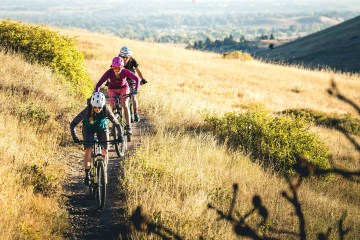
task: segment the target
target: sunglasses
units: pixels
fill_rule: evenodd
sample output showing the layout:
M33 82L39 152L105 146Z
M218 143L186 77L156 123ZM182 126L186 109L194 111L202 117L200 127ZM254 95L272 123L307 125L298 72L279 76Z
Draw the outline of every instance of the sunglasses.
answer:
M96 109L101 110L101 107L93 107L93 109Z

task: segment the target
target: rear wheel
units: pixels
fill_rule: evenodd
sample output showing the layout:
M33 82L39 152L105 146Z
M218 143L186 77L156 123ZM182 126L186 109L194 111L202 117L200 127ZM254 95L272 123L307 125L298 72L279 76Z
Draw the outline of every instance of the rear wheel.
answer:
M97 190L97 201L99 209L104 210L105 206L106 196L106 178L105 171L104 162L100 160L97 164L97 175L98 179Z
M123 142L121 143L115 143L115 150L119 158L120 156L121 158L125 156L125 152L127 147L127 138L125 138L124 133L124 124L121 117L120 118L120 114L116 112L115 115L116 119L119 121L121 130L123 135ZM114 125L113 127L113 136L114 140L116 140L118 136L118 131L116 127Z

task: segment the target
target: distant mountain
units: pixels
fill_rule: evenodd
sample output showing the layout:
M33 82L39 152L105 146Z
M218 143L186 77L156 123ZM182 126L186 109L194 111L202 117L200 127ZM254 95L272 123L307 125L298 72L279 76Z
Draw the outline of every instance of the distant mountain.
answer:
M275 62L280 62L292 64L299 64L313 68L320 68L329 67L336 70L342 71L360 73L360 16L356 17L329 28L285 44L280 46L274 45L274 49L270 49L256 53L255 57L268 61Z

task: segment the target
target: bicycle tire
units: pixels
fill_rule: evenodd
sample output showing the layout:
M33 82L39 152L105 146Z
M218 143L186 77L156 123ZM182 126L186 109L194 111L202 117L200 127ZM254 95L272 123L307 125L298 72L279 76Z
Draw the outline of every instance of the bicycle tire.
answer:
M93 166L90 170L90 183L88 189L89 187L89 195L90 199L94 200L96 195L97 188L96 187L96 182L95 184L96 180L95 180L96 178L96 174L94 177L94 175L96 171Z
M118 143L114 144L115 146L115 150L118 156L118 157L122 158L125 157L125 152L127 148L127 138L125 138L124 133L124 124L120 115L118 112L114 112L115 116L119 122L120 123L120 127L122 131L123 137L123 141L122 143ZM113 126L113 136L114 140L116 140L118 135L118 132L115 126Z
M98 181L97 186L97 203L100 210L104 210L105 206L106 198L106 179L104 162L101 160L100 159L97 163L97 177Z

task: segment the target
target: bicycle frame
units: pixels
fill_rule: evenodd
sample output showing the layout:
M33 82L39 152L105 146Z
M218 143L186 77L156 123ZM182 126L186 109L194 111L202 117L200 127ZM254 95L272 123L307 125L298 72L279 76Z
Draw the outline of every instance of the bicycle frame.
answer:
M90 175L90 180L89 189L90 197L97 200L97 205L100 210L104 210L105 206L106 196L107 174L107 165L105 162L105 157L102 153L102 148L101 143L116 143L118 142L113 140L103 141L99 141L96 137L93 141L79 141L82 143L92 144L92 152L90 164L90 169L89 173Z
M117 97L106 97L109 98L114 98L115 100L115 109L113 109L113 112L115 116L118 120L121 126L123 137L124 135L124 142L121 144L116 144L115 147L116 152L119 157L124 157L125 155L125 151L127 147L127 142L130 142L131 140L131 135L125 135L125 130L126 122L124 118L123 107L122 109L121 102L121 97L119 96L115 96ZM114 139L118 138L117 137L117 132L115 128L113 128ZM125 96L131 98L132 94L126 94Z

